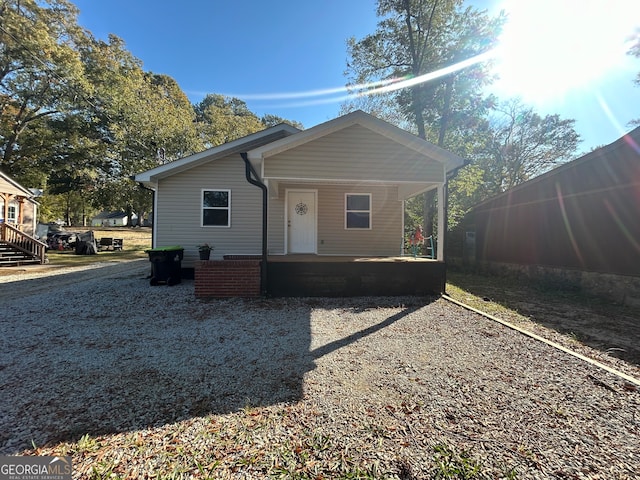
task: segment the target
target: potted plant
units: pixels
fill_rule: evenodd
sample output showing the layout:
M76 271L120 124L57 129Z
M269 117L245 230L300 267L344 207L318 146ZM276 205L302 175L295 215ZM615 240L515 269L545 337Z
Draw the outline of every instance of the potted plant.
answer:
M209 260L211 251L213 250L213 247L208 244L209 243L205 243L201 245L198 245L199 256L200 260Z

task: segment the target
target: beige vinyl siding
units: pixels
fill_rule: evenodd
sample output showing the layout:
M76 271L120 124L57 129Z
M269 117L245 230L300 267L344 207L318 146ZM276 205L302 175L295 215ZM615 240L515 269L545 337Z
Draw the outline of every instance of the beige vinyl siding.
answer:
M36 227L36 221L37 205L27 200L22 203L22 218L23 232L30 235L34 235Z
M280 184L278 198L272 198L269 194L268 205L268 254L275 255L281 255L285 253L285 242L284 238L285 234L285 188ZM315 188L306 186L302 188Z
M397 191L395 187L358 187L342 185L338 186L323 186L318 193L318 254L337 255L399 255L402 239L402 202L397 200ZM371 229L345 229L345 193L371 193Z
M17 197L24 197L29 193L17 187L0 176L0 218L4 217L4 210L6 199L6 194L12 195L8 203L11 205L15 202L16 212L16 222L21 216L21 221L20 225L23 232L29 235L34 235L36 227L36 219L37 207L36 203L26 199L21 203Z
M393 182L442 182L444 178L444 167L439 161L425 160L424 156L379 134L358 125L354 125L321 138L267 158L265 162L264 171L265 177L334 180L343 179L366 180Z
M172 176L159 182L157 194L156 247L179 245L185 248L183 266L190 267L198 257L197 245L207 242L215 247L211 258L220 258L226 254L246 254L257 255L261 254L262 193L259 188L248 183L245 177L244 161L237 155L215 161ZM231 227L202 226L202 189L209 190L231 190Z
M308 189L317 191L317 209L318 213L317 226L317 250L319 255L389 256L401 254L402 234L402 221L403 215L402 202L397 200L397 191L395 187L339 185L295 184L281 185L278 198L269 200L269 254L284 254L285 242L285 207L286 189ZM354 229L345 229L345 193L370 193L372 201L371 210L371 229L362 230Z

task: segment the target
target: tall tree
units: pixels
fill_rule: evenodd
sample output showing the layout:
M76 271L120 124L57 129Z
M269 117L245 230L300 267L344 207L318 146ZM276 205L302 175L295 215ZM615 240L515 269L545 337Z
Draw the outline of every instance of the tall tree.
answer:
M487 52L494 46L504 17L491 18L485 13L469 7L463 9L463 0L378 0L377 14L381 19L375 32L358 41L352 38L348 41L349 60L347 70L352 85L374 84L382 80L419 77L449 67ZM458 109L472 98L475 103L481 95L482 89L491 79L484 64L478 63L463 69L388 94L395 98L395 107L414 124L418 136L443 145L444 137L457 101L461 102Z
M463 8L464 0L378 0L377 13L381 19L375 32L358 41L352 38L348 41L349 60L347 73L352 85L374 84L378 81L403 78L417 78L461 63L489 51L495 44L505 17L490 18L487 14L470 7ZM476 63L463 69L444 74L427 82L416 84L389 94L393 97L392 107L398 110L404 118L412 123L418 136L444 147L448 147L447 133L456 130L467 130L472 118L481 118L491 101L483 97L483 88L492 80L484 63ZM433 205L433 195L425 195L423 217L426 232L432 231Z
M303 124L297 121L288 120L273 114L265 114L260 119L261 123L266 127L272 127L281 124L288 124L303 131L304 127Z
M57 195L64 200L65 208L64 207L65 222L67 225L80 224L86 227L87 223L87 209L89 205L89 200L86 195L94 187L94 172L89 169L77 170L72 167L66 167L53 172L48 180L47 191L49 195ZM79 212L73 211L72 206L74 204L79 205L81 209Z
M628 53L633 56L640 58L640 28L637 28L631 40L631 46ZM640 71L636 76L635 83L640 84Z
M631 41L631 47L628 51L629 55L635 56L636 58L640 59L640 28L638 28L635 33ZM636 126L640 126L640 117L631 121L629 125ZM640 86L640 70L633 82L637 84L636 85Z
M105 209L123 209L128 214L137 213L142 216L151 209L151 198L149 192L142 191L129 179L134 174L201 149L202 145L198 138L194 122L195 116L191 103L172 77L145 72L140 61L127 51L123 41L111 34L107 42L92 39L83 46L82 53L86 74L92 88L88 104L91 115L87 120L92 122L101 146L94 151L98 172L98 186L93 197L95 205Z
M511 99L497 103L492 113L486 119L475 126L473 142L466 144L471 148L465 156L470 163L459 171L458 175L449 182L449 227L454 228L466 214L470 210L477 204L573 158L580 139L574 128L575 120L565 120L556 115L541 116L519 99Z
M217 94L208 94L203 100L194 106L200 136L206 147L217 146L261 130L267 128L254 113L250 111L245 102L237 98L232 98Z
M581 138L574 128L575 120L563 120L557 115L541 116L519 99L511 99L498 105L490 119L487 135L487 143L482 155L476 161L484 170L484 184L487 195L495 195L526 181L572 158Z
M33 129L49 118L66 114L75 108L76 90L83 85L82 67L76 45L84 39L84 33L77 23L78 9L66 0L1 0L0 5L0 167L11 173L26 173L25 163L37 163L37 158L28 155L21 138L29 128Z

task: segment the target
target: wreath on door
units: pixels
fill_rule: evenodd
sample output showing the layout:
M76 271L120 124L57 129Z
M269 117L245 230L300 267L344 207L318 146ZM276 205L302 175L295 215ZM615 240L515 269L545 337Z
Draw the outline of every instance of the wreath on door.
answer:
M295 212L299 215L304 215L308 212L308 208L307 204L300 202L295 207Z

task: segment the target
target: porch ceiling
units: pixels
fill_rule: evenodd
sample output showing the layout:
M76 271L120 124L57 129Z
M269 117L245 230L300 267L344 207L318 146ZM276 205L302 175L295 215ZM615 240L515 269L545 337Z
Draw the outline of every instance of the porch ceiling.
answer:
M341 180L331 179L310 179L288 178L274 178L264 177L270 192L270 198L278 198L279 194L279 186L289 184L302 185L350 185L383 187L396 186L398 190L398 201L404 201L414 196L430 190L436 189L439 184L431 182L397 182L385 181L345 179Z

